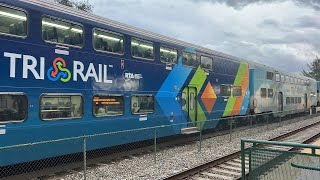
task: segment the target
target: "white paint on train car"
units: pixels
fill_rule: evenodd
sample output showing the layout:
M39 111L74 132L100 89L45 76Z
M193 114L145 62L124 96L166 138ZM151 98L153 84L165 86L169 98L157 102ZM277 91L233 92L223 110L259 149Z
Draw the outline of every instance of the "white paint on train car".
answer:
M0 129L0 135L2 135L6 134L6 129Z
M68 50L56 49L55 50L55 54L66 55L68 56L69 55L69 51Z

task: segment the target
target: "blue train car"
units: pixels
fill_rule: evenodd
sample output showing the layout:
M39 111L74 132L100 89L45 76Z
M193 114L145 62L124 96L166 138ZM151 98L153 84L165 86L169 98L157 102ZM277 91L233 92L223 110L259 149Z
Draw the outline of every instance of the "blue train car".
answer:
M170 136L180 134L182 130L191 126L201 129L214 128L228 117L246 115L250 113L260 113L278 110L270 105L265 108L258 97L263 82L258 80L266 70L245 60L170 38L135 28L97 16L79 11L54 3L41 0L24 0L20 1L0 0L0 58L1 62L0 97L0 138L1 146L6 146L103 133L181 123L190 123L190 125L176 126L159 130L158 137ZM36 146L31 150L27 148L14 149L0 152L0 166L3 166L80 152L82 143L52 143ZM126 134L98 138L88 146L89 150L146 140L154 137L153 133L145 132L138 135ZM308 83L300 84L302 92L309 88L313 92L313 82L310 78ZM266 88L280 84L276 77ZM274 89L273 99L275 104L277 93L286 91ZM206 123L202 121L212 119L218 120ZM306 108L313 104L309 99Z

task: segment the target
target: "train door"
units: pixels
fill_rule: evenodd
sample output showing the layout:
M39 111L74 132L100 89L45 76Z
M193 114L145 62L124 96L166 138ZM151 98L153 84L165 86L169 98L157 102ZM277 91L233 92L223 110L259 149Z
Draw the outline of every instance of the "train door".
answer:
M307 105L308 99L306 92L305 95L305 99L304 97L305 101L305 107L307 110L308 106L308 103Z
M197 91L195 87L187 87L183 90L182 97L182 108L185 112L186 111L188 118L188 122L194 122L193 125L191 124L193 123L188 124L188 126L194 126L192 125L197 126Z
M278 108L281 113L283 110L283 93L281 92L279 92L278 97Z

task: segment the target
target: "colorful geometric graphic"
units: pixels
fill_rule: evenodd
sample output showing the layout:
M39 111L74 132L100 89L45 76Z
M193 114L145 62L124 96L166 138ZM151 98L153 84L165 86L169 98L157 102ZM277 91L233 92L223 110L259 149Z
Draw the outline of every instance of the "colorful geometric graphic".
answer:
M209 81L201 97L201 99L208 113L211 114L213 108L216 101L217 97L210 82Z

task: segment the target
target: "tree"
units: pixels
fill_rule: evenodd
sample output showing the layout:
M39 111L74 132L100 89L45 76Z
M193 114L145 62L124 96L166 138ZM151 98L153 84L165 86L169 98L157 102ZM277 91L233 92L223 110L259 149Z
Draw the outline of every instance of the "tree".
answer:
M312 62L307 64L308 69L307 71L305 70L302 71L302 75L312 78L317 79L315 80L320 81L320 60L317 56L316 59Z
M92 12L93 8L94 7L90 4L89 4L88 0L54 0L58 3L65 5L69 7L71 7L87 12Z

